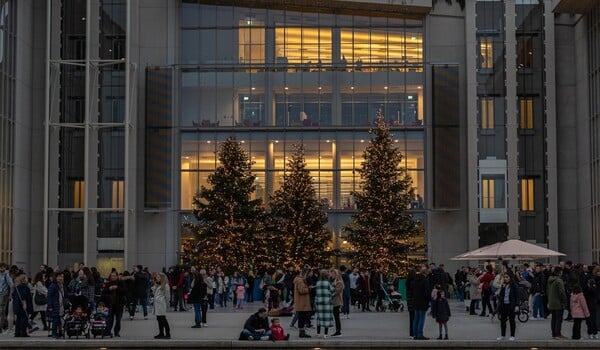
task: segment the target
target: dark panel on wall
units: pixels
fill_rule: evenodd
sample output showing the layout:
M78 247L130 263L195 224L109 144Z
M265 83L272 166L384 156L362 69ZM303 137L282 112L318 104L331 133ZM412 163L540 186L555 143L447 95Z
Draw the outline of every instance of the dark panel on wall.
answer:
M151 208L171 207L171 193L172 181L171 177L172 159L172 107L173 73L172 68L154 68L146 70L146 122L145 145L145 207Z
M460 141L459 116L459 69L457 65L432 66L432 140L433 162L433 208L460 208L460 155L459 151Z

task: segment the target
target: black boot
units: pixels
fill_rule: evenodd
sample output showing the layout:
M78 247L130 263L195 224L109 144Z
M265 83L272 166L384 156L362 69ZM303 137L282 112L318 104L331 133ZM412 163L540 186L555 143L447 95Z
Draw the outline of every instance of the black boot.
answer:
M300 330L299 334L299 338L311 338L311 336L307 334L306 333L304 330Z

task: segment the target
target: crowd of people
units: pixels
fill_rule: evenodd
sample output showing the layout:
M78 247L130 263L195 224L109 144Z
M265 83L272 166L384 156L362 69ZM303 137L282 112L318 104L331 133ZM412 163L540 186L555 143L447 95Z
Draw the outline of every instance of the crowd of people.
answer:
M127 271L119 272L113 269L104 279L96 268L78 264L63 270L42 265L32 278L17 267L0 263L0 328L3 335L13 329L15 337L26 337L37 328L35 321L39 317L43 328L55 339L64 336L64 319L78 306L80 314L106 314L107 326L102 336L120 337L122 318L133 320L138 312L144 319L148 319L150 305L158 325L157 339L170 339L171 331L166 313L193 310L193 328L207 327L207 315L210 309L231 307L241 312L246 304L255 301L262 306L246 320L238 337L242 340L287 340L290 336L282 326L280 316L292 316L289 328L298 328L298 338L310 338L309 329L315 329L317 337L342 336L342 316L349 317L351 307L362 312L392 310L404 305L391 302L403 298L398 292L401 282L405 284L410 327L408 333L414 340L425 340L424 327L428 314L438 323L439 340L449 339L448 324L452 315L449 298L464 302L466 314L500 318L499 340L507 339L516 340L516 316L525 311L532 321L551 317L551 333L554 340L566 339L562 332L563 313L567 313L566 321L573 321L571 339L581 339L581 326L585 321L588 339L597 339L600 321L600 266L575 264L568 261L556 266L537 264L531 268L528 264L513 267L505 263L485 263L482 268L463 266L452 277L442 265L432 264L412 267L403 277L377 269L349 269L342 265L339 269L289 266L282 269L261 269L258 273L237 271L227 272L223 269L176 266L154 273L138 264Z

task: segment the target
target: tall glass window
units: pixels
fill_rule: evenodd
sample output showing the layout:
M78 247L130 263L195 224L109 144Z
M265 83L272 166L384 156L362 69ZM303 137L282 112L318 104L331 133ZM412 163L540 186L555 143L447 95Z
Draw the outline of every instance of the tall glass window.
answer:
M521 129L533 129L534 122L533 105L533 97L519 97L519 104L520 126Z
M528 178L524 179L521 179L521 211L535 211L535 183L534 179Z
M494 97L481 97L480 100L480 116L481 120L480 123L481 129L494 129L495 125L494 114Z
M479 36L479 53L480 57L479 64L479 68L486 69L494 69L494 42L492 36Z
M490 209L501 208L505 208L505 197L504 193L505 186L504 175L482 175L481 192L481 208Z

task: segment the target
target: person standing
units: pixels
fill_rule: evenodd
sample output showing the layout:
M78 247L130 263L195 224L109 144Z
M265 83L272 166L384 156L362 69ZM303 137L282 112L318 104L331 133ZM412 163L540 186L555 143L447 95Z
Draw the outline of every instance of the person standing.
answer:
M581 324L583 320L590 317L590 313L586 301L579 285L573 285L570 300L570 305L571 315L573 319L572 339L576 340L581 339Z
M207 295L207 286L199 272L194 272L193 277L192 284L191 282L192 287L191 291L189 295L189 303L193 305L194 313L194 318L195 324L190 328L202 328L202 318L203 314L202 309L202 302L206 301Z
M12 279L7 269L7 264L3 262L0 262L0 334L6 334L8 331L8 326L7 315L6 311L8 307L8 304L11 290L14 284Z
M47 331L48 327L46 318L47 298L48 290L45 285L44 276L44 272L38 272L34 279L33 291L34 295L33 312L30 316L30 321L34 320L37 313L39 313L43 325L43 329ZM46 298L46 303L42 304L38 304L37 300L38 301L42 299L34 297L37 295L41 295L43 299Z
M111 336L112 333L116 337L120 337L121 321L123 315L125 296L125 292L123 282L119 280L119 277L116 271L112 271L110 274L103 290L103 295L109 298L109 311L107 328L104 336Z
M344 288L342 296L342 302L341 313L347 317L345 318L349 318L350 306L351 295L350 282L350 272L345 265L340 265L340 271Z
M510 340L515 341L515 332L516 328L515 315L519 309L518 288L519 288L513 277L510 273L506 272L503 275L503 283L498 295L500 317L501 325L501 336L496 339L499 340L503 340L506 335L506 322L509 321L510 327ZM511 270L507 268L507 272Z
M427 276L427 267L423 266L416 275L412 283L414 310L415 313L413 323L413 329L414 339L419 340L428 340L429 338L425 337L423 333L425 323L426 313L429 307L431 296L431 290Z
M64 273L59 270L54 277L54 282L48 287L47 308L47 316L51 323L51 335L54 339L58 339L61 326L61 319L64 314L64 299L65 295L64 286Z
M130 309L130 320L133 320L135 312L136 306L138 303L141 305L144 319L147 319L148 312L147 309L147 302L148 292L147 288L149 281L149 277L147 273L143 271L142 265L138 265L134 267L134 271L133 275L134 279L134 290L133 295L135 300L132 307L133 315Z
M166 318L167 308L170 298L170 288L168 284L166 275L162 272L154 275L153 281L154 283L152 289L154 297L154 313L158 322L159 334L153 337L156 339L171 339L169 323Z
M329 280L329 272L326 270L321 270L319 274L319 279L316 285L316 294L315 301L317 320L317 336L319 336L322 326L324 329L324 338L327 338L329 328L333 327L333 302L332 300L334 289Z
M448 340L448 329L447 322L449 321L451 314L450 307L446 297L443 291L439 290L436 294L436 298L432 301L432 309L431 314L438 324L439 329L439 333L438 340ZM442 330L446 331L444 337L442 337Z
M408 271L406 282L406 297L407 307L409 315L409 334L411 338L414 338L413 321L414 323L414 306L413 287L413 283L416 276L416 272L414 267L410 267Z
M13 311L16 317L15 324L15 337L30 337L27 333L28 324L28 314L33 312L32 294L27 283L27 278L26 274L22 273L16 276L15 281L15 287L12 296Z
M540 319L540 320L545 318L545 308L543 303L544 299L546 283L546 279L544 274L542 270L542 265L538 263L535 267L533 275L532 289L531 291L533 302L533 307L532 320Z
M478 278L480 285L481 283L482 299L482 310L480 316L484 317L488 315L486 313L486 308L488 309L490 314L494 315L494 310L491 304L491 298L493 294L491 286L495 276L493 272L493 267L490 265L486 265L486 272Z
M553 271L553 275L548 279L546 293L548 297L548 307L552 316L551 325L552 335L553 339L562 340L568 338L561 334L561 328L563 319L563 315L567 302L567 298L564 283L561 277L562 273L562 269L560 266L556 266Z
M333 269L330 276L332 280L332 285L334 290L332 298L333 298L333 317L334 317L336 332L331 336L341 336L341 327L340 314L341 308L344 303L343 297L345 286L343 281L342 276L339 270Z
M294 308L298 316L298 322L299 338L311 338L311 335L306 334L305 327L310 321L310 315L312 311L310 299L310 290L306 281L307 276L312 271L306 266L299 275L294 278Z

